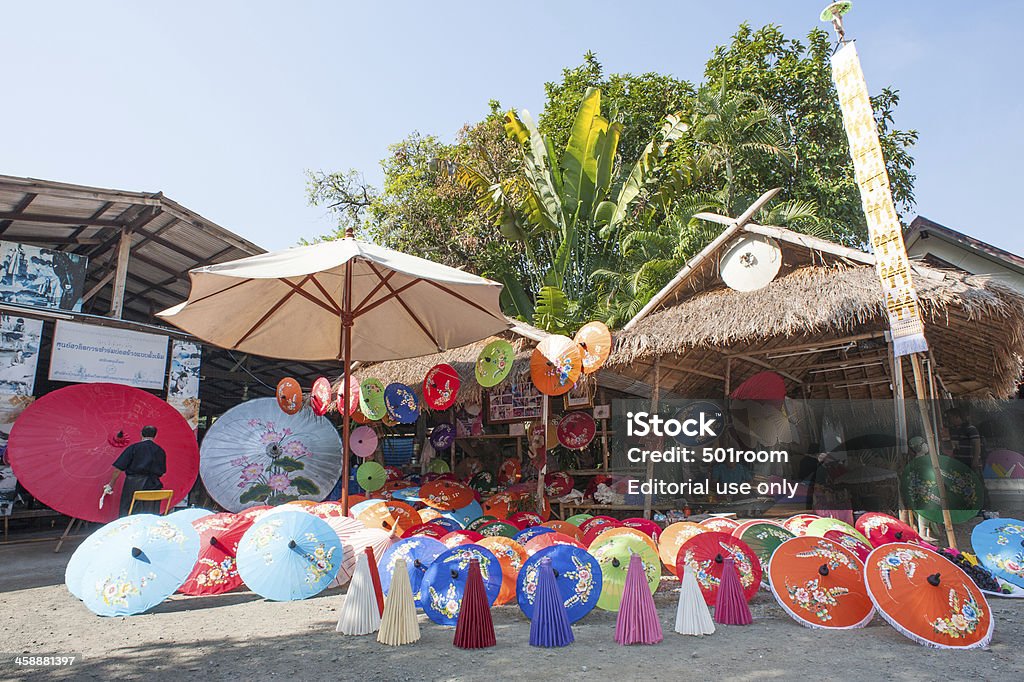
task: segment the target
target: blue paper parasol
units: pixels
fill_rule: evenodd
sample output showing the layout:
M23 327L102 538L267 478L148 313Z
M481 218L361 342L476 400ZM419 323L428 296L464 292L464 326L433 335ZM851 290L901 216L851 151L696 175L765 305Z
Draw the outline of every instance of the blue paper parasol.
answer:
M972 532L971 541L978 560L996 576L1018 587L1024 587L1024 521L1010 518L997 518L984 521L976 526Z
M357 503L351 506L349 510L349 516L356 518L364 511L370 507L382 501L380 498L370 498Z
M462 528L475 519L483 515L483 510L479 503L474 500L464 507L454 510L441 512L442 516L453 520L459 523Z
M554 529L543 526L531 526L520 531L514 535L513 539L523 545L533 538L543 534L555 532Z
M214 512L203 508L195 507L188 507L172 512L166 516L181 523L190 523L201 518L212 515Z
M392 498L412 504L422 501L419 495L420 489L418 485L413 487L405 488L392 492Z
M108 536L115 536L123 531L128 527L151 520L152 514L137 514L115 520L99 528L85 538L72 555L65 571L65 584L70 593L81 601L84 595L82 579L97 555L103 552L101 548L106 543Z
M400 540L387 549L380 560L379 569L382 589L385 595L389 592L396 563L399 559L403 559L408 573L413 594L416 598L416 603L419 607L419 590L423 577L436 558L447 550L444 544L435 539L423 536L416 536Z
M410 387L401 383L391 383L385 388L384 399L388 414L398 423L409 424L415 423L419 416L420 410L416 395Z
M280 511L258 520L245 534L239 544L237 555L238 572L247 586L253 591L270 600L281 601L304 599L319 593L330 584L338 572L343 556L342 546L335 531L322 519L303 511Z
M420 588L420 602L424 611L436 624L455 626L460 610L471 559L478 559L488 601L492 606L500 591L502 580L501 566L495 556L485 548L473 545L463 545L448 550L437 557L428 569L422 580Z
M598 561L585 550L569 545L556 545L539 551L528 559L521 569L518 577L517 596L520 608L527 617L532 619L538 584L540 563L545 557L550 559L570 622L577 622L595 608L602 591L603 577Z
M120 525L108 532L91 548L91 564L84 572L80 583L84 604L96 614L104 616L124 616L143 612L160 603L178 589L189 575L198 557L200 540L198 534L191 525L155 515L145 515L144 520L132 523L111 522Z

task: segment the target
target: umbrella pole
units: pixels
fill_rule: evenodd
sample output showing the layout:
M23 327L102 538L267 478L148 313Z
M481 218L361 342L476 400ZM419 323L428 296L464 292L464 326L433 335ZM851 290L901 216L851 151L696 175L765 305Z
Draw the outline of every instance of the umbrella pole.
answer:
M350 456L349 451L350 429L350 398L348 394L351 390L350 378L351 356L351 329L353 323L351 309L351 286L352 282L351 261L345 267L345 290L343 296L342 329L343 359L343 385L345 392L343 411L342 437L343 443L342 453L343 457L341 502L343 509L343 514L347 515L349 511L349 486Z
M910 355L914 377L917 402L928 447L930 460L935 474L936 485L939 495L942 508L943 525L946 533L948 546L957 550L955 534L947 499L945 483L941 471L939 459L939 444L932 426L928 410L922 402L927 399L923 372L918 354L914 353Z
M543 466L538 467L537 472L538 479L536 491L537 503L537 513L542 515L544 510L545 490L544 485L545 473L547 470L547 433L549 414L549 398L546 394L542 396L542 424L544 443Z

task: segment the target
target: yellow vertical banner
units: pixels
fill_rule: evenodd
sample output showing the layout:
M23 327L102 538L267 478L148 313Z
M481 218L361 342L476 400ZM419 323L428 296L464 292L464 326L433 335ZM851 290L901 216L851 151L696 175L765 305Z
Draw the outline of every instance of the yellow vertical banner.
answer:
M861 196L878 275L888 316L895 355L900 356L927 350L923 322L902 234L902 227L896 212L869 95L857 52L853 43L848 43L832 56L832 75L836 86L856 177Z

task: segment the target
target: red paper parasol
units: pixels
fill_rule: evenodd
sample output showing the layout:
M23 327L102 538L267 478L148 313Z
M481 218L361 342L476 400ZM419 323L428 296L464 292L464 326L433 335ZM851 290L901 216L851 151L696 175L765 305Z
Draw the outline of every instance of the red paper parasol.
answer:
M193 526L200 535L200 548L195 567L178 591L190 595L212 595L228 592L242 585L242 580L238 573L235 559L239 541L254 521L246 516L227 513L221 513L205 516L192 522Z
M454 404L461 382L459 374L451 365L442 363L434 366L427 373L423 382L423 396L428 405L435 410L446 410Z
M303 401L303 396L301 388L297 380L293 378L287 377L280 380L276 389L276 396L278 404L285 413L292 415L297 413L302 409Z
M521 464L518 458L505 458L498 471L497 482L499 486L506 486L516 482L521 476Z
M140 440L142 427L153 425L159 430L154 441L167 452L167 472L161 479L164 488L175 490L171 505L175 505L188 494L197 477L199 453L195 435L187 421L168 403L145 391L116 384L97 383L67 386L37 399L18 418L10 434L7 455L17 479L37 500L63 514L88 521L106 523L118 517L118 502L125 477L120 477L101 510L98 503L104 487L111 477L112 465L125 447Z
M343 380L339 382L336 400L336 409L340 415L344 415L345 407L345 397L347 392L351 396L348 402L349 406L349 414L354 418L359 409L359 383L354 377L350 377L347 382ZM348 387L346 392L346 382Z
M758 557L748 545L741 540L723 532L710 531L694 536L680 548L675 564L678 576L687 565L693 565L698 584L705 598L706 603L710 606L715 604L724 565L724 558L733 557L744 595L748 601L756 594L760 584L762 573L762 568Z
M590 414L580 411L566 413L559 421L557 427L557 437L560 444L570 450L581 450L587 447L593 440L596 434L597 427L594 419Z
M579 347L573 340L561 335L550 335L542 340L534 350L530 362L531 375L534 385L544 394L554 396L562 395L570 390L582 373L582 358Z
M865 513L856 520L856 529L865 536L874 548L884 544L898 542L918 543L923 539L914 528L896 518L884 513Z
M658 524L651 520L638 517L627 518L622 521L622 525L626 527L635 529L640 531L655 541L658 542L662 529Z
M432 523L422 523L405 531L402 537L407 538L421 535L439 540L449 533L447 529Z
M783 377L772 371L762 371L750 377L733 390L729 398L736 400L772 401L781 401L785 399L786 395L785 383Z
M545 475L545 494L549 497L558 498L568 494L573 489L574 481L573 477L566 472L554 472Z
M456 530L448 533L439 539L448 549L467 544L474 544L485 537L479 532L466 530Z
M873 548L871 545L856 537L848 534L836 529L832 529L825 532L822 537L836 543L856 555L861 562L865 561Z
M609 356L612 348L612 336L605 323L595 321L585 324L575 335L574 340L580 349L582 361L582 371L586 374L592 374L602 367Z
M543 524L543 520L540 515L534 512L524 511L520 511L508 517L507 521L516 525L522 530L528 527L538 526Z
M331 407L331 385L328 379L321 376L316 379L312 387L310 397L310 407L317 416L324 416Z

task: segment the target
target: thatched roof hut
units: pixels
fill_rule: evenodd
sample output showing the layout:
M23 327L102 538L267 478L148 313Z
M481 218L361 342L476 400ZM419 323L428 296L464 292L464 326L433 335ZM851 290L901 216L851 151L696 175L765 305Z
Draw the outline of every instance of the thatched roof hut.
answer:
M371 377L379 378L385 385L395 382L407 384L414 389L418 396L422 397L422 382L428 370L437 364L448 363L460 374L461 384L455 404L459 406L482 403L484 389L475 380L475 363L482 349L489 343L499 338L503 338L512 344L516 352L514 363L510 375L514 376L529 371L529 360L533 347L549 333L509 317L510 329L497 336L493 336L471 344L429 355L414 358L374 363L361 365L354 373L355 378L361 380ZM339 388L340 383L335 385L335 391Z
M709 397L722 395L756 372L772 369L785 377L792 394L813 398L879 398L892 396L892 364L886 335L888 324L872 255L780 228L750 224L731 227L696 257L617 336L609 366L636 379L651 382L656 357L663 387L681 395ZM932 367L942 387L954 396L1001 398L1013 394L1020 375L1024 344L1024 297L988 278L914 264L914 279L924 314ZM743 293L726 287L718 271L720 252L746 232L775 238L782 250L784 264L775 279L762 289Z

